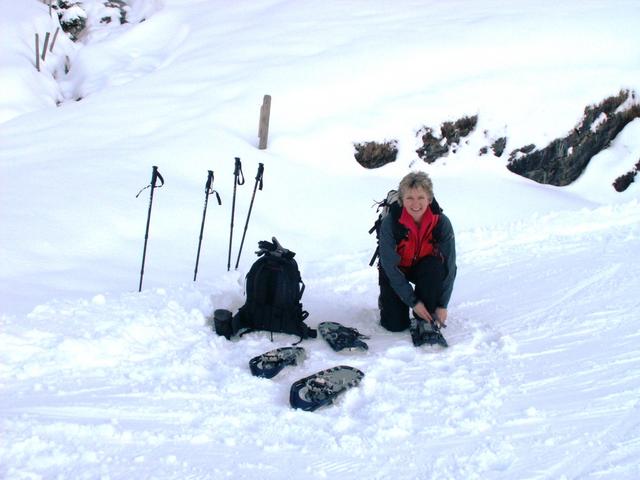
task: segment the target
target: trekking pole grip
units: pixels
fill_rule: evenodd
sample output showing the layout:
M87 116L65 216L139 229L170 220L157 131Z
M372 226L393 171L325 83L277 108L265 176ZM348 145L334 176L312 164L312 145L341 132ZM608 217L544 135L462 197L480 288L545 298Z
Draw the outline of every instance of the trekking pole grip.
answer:
M164 179L163 177L158 170L158 166L153 166L152 169L152 176L151 185L152 189L155 188L159 188L163 186L164 184ZM160 183L161 182L159 186L156 186L156 183L157 179L160 179Z
M263 186L264 163L259 163L257 174L255 179L258 183L259 181L259 189L262 190Z
M235 157L234 172L234 182L232 202L231 215L230 229L229 242L228 257L227 266L227 271L230 271L231 261L231 254L233 238L234 221L235 211L236 195L237 185L243 185L245 182L244 176L242 170L241 162L239 157Z
M214 175L212 170L208 170L208 175L205 188L205 192L208 196L211 192L211 186L213 181Z

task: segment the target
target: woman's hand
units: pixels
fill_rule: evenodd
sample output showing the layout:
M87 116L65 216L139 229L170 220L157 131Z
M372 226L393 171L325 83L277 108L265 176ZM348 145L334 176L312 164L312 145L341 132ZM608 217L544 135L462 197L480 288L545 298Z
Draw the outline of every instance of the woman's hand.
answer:
M437 307L435 312L435 316L436 316L440 327L445 327L448 314L447 308L439 307Z
M414 306L413 310L418 317L422 319L433 323L434 319L430 313L427 310L424 304L420 301ZM448 310L442 307L438 307L435 312L435 316L439 327L445 327L448 314Z
M431 316L425 306L421 301L417 301L419 302L413 307L413 310L418 317L426 321L432 322L433 320Z

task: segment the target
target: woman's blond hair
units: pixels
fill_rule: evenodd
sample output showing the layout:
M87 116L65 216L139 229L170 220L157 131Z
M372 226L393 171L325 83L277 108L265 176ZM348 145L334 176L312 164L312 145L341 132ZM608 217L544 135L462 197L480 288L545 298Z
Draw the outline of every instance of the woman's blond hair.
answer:
M408 190L419 188L423 189L427 194L430 202L433 198L433 184L428 174L419 171L417 172L412 172L403 177L399 184L399 201L401 204L405 194Z

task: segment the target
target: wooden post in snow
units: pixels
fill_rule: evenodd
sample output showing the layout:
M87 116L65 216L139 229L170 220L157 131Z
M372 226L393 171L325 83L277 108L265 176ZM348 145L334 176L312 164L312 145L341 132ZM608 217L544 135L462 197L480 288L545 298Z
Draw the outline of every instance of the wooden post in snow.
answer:
M45 61L48 47L50 35L50 32L46 32L45 37L44 44L41 57L43 62Z
M53 37L49 50L51 53L53 49L59 32L60 31L60 27L56 27L56 30L53 36Z
M271 103L271 95L264 95L263 102L260 111L259 130L258 134L259 138L259 149L266 149L267 147L268 139L269 123Z
M39 47L40 49L39 42L39 34L35 32L35 53L36 67L39 72L40 70L40 56Z

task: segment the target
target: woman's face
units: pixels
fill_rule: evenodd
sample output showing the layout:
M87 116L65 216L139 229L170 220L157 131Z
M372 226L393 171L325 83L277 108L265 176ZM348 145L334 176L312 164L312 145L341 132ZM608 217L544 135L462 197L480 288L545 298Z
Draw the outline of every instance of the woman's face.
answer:
M406 191L402 199L402 202L404 207L416 222L420 222L431 201L424 189L420 188L411 188Z

